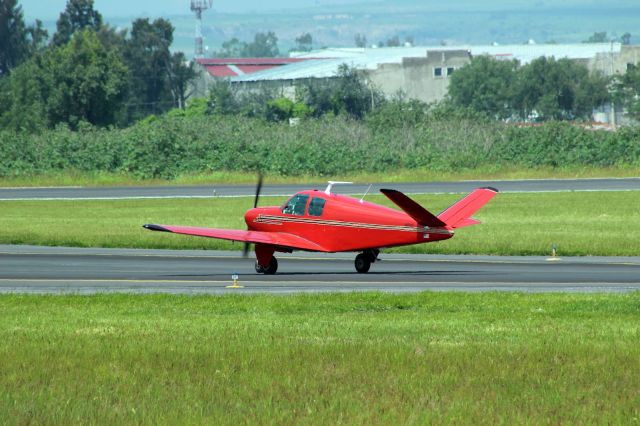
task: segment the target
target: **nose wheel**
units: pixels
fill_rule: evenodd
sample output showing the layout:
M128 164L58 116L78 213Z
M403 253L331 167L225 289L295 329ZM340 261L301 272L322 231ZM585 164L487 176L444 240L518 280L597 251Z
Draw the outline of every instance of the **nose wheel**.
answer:
M379 253L379 250L375 249L373 250L368 250L364 252L357 255L354 264L355 268L358 273L367 273L371 267L371 263L375 262Z
M278 264L277 260L274 255L269 263L268 267L263 267L259 264L257 260L256 261L255 265L255 269L257 273L262 273L266 275L270 275L275 274L278 268Z

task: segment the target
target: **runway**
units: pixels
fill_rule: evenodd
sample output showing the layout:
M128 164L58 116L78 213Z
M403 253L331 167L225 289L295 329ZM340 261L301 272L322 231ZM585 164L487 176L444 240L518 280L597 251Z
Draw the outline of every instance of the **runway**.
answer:
M240 294L256 293L279 294L322 292L380 291L398 293L425 291L473 291L572 292L624 292L640 290L640 257L607 258L603 257L566 258L552 261L539 257L452 256L381 254L382 261L374 263L369 274L359 274L354 271L352 253L330 254L315 254L300 252L288 255L279 254L279 273L270 277L255 272L252 258L245 259L237 252L106 249L89 249L23 246L0 246L0 293L62 293L83 294L106 293ZM239 283L245 288L231 289L225 287L232 284L231 275L235 271L239 276Z
M255 192L255 185L213 185L201 186L99 187L59 187L37 188L0 188L0 200L59 199L109 199L138 198L196 198L253 196ZM543 192L566 191L621 191L640 190L640 178L605 178L601 179L572 179L494 180L446 182L402 183L373 183L369 193L376 193L382 188L392 188L409 194L426 193L466 193L475 188L490 186L498 188L502 192ZM322 189L326 188L326 182L306 185L271 185L267 182L261 191L263 196L275 195L282 196L290 195L302 190L311 188ZM362 194L366 192L369 184L356 184L335 186L334 191L343 194Z

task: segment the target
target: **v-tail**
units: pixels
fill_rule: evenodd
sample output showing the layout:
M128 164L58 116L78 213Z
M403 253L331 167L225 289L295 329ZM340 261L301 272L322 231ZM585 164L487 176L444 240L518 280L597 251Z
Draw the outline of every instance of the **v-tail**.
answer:
M432 228L441 228L454 229L472 225L479 224L479 221L470 217L481 208L497 194L499 190L489 187L485 188L477 188L466 196L452 205L437 216L433 214L401 192L390 189L381 189L380 191L412 218L419 224L425 226Z

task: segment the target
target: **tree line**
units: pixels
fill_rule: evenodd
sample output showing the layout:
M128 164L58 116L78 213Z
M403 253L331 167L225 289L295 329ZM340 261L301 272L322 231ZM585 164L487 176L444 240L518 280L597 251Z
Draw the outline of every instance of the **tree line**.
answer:
M250 90L225 80L220 80L210 86L209 98L195 103L190 113L214 115L239 115L262 118L272 122L283 121L293 118L319 118L325 116L343 116L353 119L385 120L383 115L393 115L387 119L419 125L419 117L438 110L441 116L454 113L479 117L489 120L515 121L559 121L591 120L593 110L612 100L624 107L630 116L640 119L640 68L632 67L623 75L611 79L599 73L590 73L585 65L570 60L541 57L521 66L517 61L503 61L484 55L473 58L469 64L452 73L447 97L438 103L430 104L407 98L401 91L389 97L370 84L362 72L345 64L340 66L334 78L321 80L311 79L297 82L294 100L284 97L279 89L264 85Z
M406 107L407 103L390 103L360 120L353 120L342 116L309 120L303 125L296 126L237 115L223 115L176 117L172 113L139 122L124 129L109 129L82 125L77 132L63 126L40 133L0 131L0 177L11 177L53 174L63 172L110 173L133 176L142 179L160 178L169 179L185 175L226 171L249 172L259 171L283 176L334 176L360 172L396 172L400 170L430 170L436 172L471 170L497 171L539 167L581 169L593 167L640 167L640 127L624 127L615 132L593 131L571 123L554 121L543 126L521 127L450 111L432 110L426 113Z
M500 119L533 120L570 120L590 117L594 108L601 105L610 99L610 94L608 89L609 79L600 73L590 73L584 65L572 60L541 57L521 66L517 61L501 61L488 56L479 56L472 59L471 63L458 70L452 75L449 90L449 97L454 104L482 111L493 117Z
M448 92L448 100L455 106L469 108L486 114L497 119L519 121L536 121L590 119L594 109L608 102L613 101L623 106L629 115L637 119L640 118L640 70L635 66L631 66L625 74L608 77L599 72L590 72L584 64L566 58L560 59L541 57L523 66L516 61L503 61L487 56L479 56L472 59L471 63L459 69L452 75Z
M366 84L362 74L354 68L342 63L338 68L335 78L321 80L307 79L298 83L294 100L282 95L281 91L266 85L247 91L226 80L219 80L210 86L209 97L204 109L199 108L198 104L194 105L194 109L210 115L239 115L264 119L271 122L285 121L291 118L319 118L325 116L342 116L358 120L362 119L376 107L386 102L383 94L377 89Z
M167 19L135 19L130 29L118 30L104 23L101 15L93 6L93 0L69 0L56 23L56 31L50 39L40 20L27 26L17 0L0 0L0 128L34 132L64 124L75 130L85 123L100 127L124 127L151 115L160 115L172 110L172 115L238 115L261 118L271 122L285 121L291 118L316 118L341 115L356 120L386 121L385 114L419 125L419 118L435 106L408 99L401 92L392 97L386 96L370 83L362 72L344 65L339 68L335 78L321 80L311 79L298 82L295 99L287 99L278 91L265 88L245 92L230 82L222 80L212 84L209 99L191 100L189 110L184 110L189 93L189 83L196 76L192 65L183 54L170 52L174 28ZM584 65L567 59L539 58L524 66L515 61L500 61L487 56L473 57L470 64L455 71L451 77L448 96L435 110L481 115L498 120L565 120L588 119L595 108L610 100L622 105L635 117L640 117L640 69L632 66L624 75L611 79L597 73L589 73ZM224 44L221 56L274 56L279 54L276 34L270 32L256 34L251 43L232 40ZM296 39L299 50L311 49L314 39L306 32Z
M188 94L188 82L195 77L193 65L187 61L183 53L171 53L169 49L173 39L174 28L168 20L141 18L133 21L131 30L118 30L104 23L101 14L93 7L93 0L69 0L56 23L56 31L50 39L40 20L29 26L25 24L22 9L17 0L0 0L0 127L20 130L37 131L64 123L75 129L82 121L99 126L119 125L125 126L152 113L161 113L183 105Z

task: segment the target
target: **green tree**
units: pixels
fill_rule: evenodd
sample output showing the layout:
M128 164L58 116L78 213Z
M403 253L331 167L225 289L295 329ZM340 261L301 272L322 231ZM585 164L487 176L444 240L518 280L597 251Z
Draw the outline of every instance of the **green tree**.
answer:
M84 30L75 34L67 45L54 50L43 56L43 70L50 70L52 85L46 98L48 115L51 126L61 122L69 123L74 129L82 121L101 126L114 124L126 94L126 68L117 52L108 50L100 42L95 32L88 30Z
M170 74L172 68L171 55L169 48L173 40L173 27L169 21L161 18L151 22L146 18L134 20L132 25L131 36L125 43L124 52L124 59L129 71L129 93L127 121L135 121L147 115L162 113L174 107L174 100L171 93Z
M310 33L303 33L295 39L296 43L294 50L299 51L312 51L313 41L312 37Z
M277 45L278 39L274 32L270 31L266 33L258 32L260 33L255 34L253 42L247 44L242 56L247 57L277 57L279 54L279 50Z
M184 108L187 100L191 94L189 91L189 83L194 80L197 74L194 68L194 63L186 60L185 55L181 52L177 52L172 55L169 64L168 74L169 84L175 107L180 108Z
M247 43L241 41L234 37L230 40L226 41L222 43L222 49L216 53L216 57L224 58L243 57L245 53L247 47Z
M294 102L286 97L278 97L280 98L273 99L267 102L266 117L268 121L282 121L287 120L293 116Z
M451 75L448 96L452 103L458 107L469 108L485 113L496 118L504 119L514 115L513 95L518 65L518 61L501 61L485 55L473 57L470 63L461 68Z
M599 43L608 42L607 36L607 32L594 32L594 34L590 36L587 40L583 41L583 43Z
M34 25L27 27L27 31L29 34L31 53L34 53L42 50L46 48L46 44L48 37L48 32L43 26L42 21L36 19Z
M317 118L329 112L333 112L333 104L332 99L335 88L335 82L310 79L296 87L296 98L302 101L309 107L311 115Z
M400 46L400 39L397 35L387 39L386 44L386 46L391 47L396 47Z
M384 102L371 113L366 115L366 123L373 129L377 131L386 131L391 128L403 127L410 129L416 129L427 120L428 116L429 105L418 100L412 99L407 99L403 93L399 92L396 96Z
M629 32L625 32L621 37L620 40L623 45L630 45L631 43L631 35Z
M35 131L62 123L67 123L74 129L82 122L103 126L114 124L122 106L126 88L126 68L117 52L107 49L100 42L95 32L88 30L75 33L67 45L50 49L38 54L17 68L3 84L3 104L8 105L2 116L1 122L5 126L19 130Z
M238 112L240 108L238 100L234 91L231 86L231 83L225 79L216 79L209 87L208 113L218 115L234 114Z
M34 53L42 47L47 37L47 32L43 29L41 21L37 20L33 26L26 26L24 20L22 9L17 3L17 0L0 0L0 77L8 74L10 70L26 60Z
M34 58L14 68L8 77L0 79L0 127L33 133L43 130L48 126L46 110L46 103L42 69L38 65Z
M367 39L365 35L361 33L356 33L354 37L354 40L356 47L362 48L366 47L367 43Z
M599 74L590 74L587 68L583 65L565 58L558 60L551 58L541 57L522 67L519 73L515 101L521 117L526 118L535 112L541 120L556 119L564 119L587 118L591 115L593 109L608 100L607 79Z
M87 28L98 31L102 25L102 17L100 13L93 8L93 0L69 0L66 5L65 11L61 13L56 23L56 32L53 37L53 45L60 46L68 43L74 33Z
M276 34L270 31L266 33L258 32L260 33L255 34L253 42L248 43L241 41L234 37L230 40L224 42L220 51L216 52L216 56L221 58L236 57L277 57L280 53L277 44L278 40ZM307 40L304 36L302 40Z
M636 66L630 66L624 75L616 77L614 84L614 99L627 109L628 114L636 119L640 119L640 67Z
M573 63L574 66L581 67L583 71L578 74L583 78L576 78L576 74L573 75L575 79L573 85L575 93L575 100L572 106L571 115L577 118L591 119L595 108L599 107L608 102L612 99L610 88L611 84L611 78L607 77L600 71L590 72L584 66L577 63Z
M361 119L376 106L383 102L384 97L380 91L372 86L358 70L345 64L341 64L338 69L336 77L328 80L319 80L311 79L296 87L296 99L308 106L308 109L303 116L310 116L319 117L325 114L344 115L356 119Z
M331 99L335 114L343 113L353 118L362 119L366 113L373 109L377 101L379 102L381 98L380 92L368 85L357 69L350 67L346 64L341 64L338 69L337 76L337 84Z
M107 49L112 50L117 50L120 54L124 54L126 44L127 34L127 29L121 29L119 30L106 24L100 27L96 32L99 40Z

